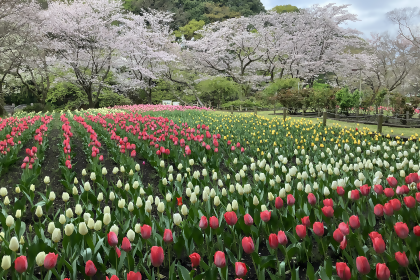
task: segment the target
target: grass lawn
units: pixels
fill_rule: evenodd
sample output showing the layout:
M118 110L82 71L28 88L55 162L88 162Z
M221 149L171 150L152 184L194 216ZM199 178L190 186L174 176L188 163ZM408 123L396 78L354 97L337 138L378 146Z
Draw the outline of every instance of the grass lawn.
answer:
M407 137L414 136L418 138L420 133L420 129L416 128L405 128L382 126L382 135L400 136ZM354 128L358 127L359 129L368 128L370 131L375 132L377 131L377 125L357 124L359 123L340 121L327 119L327 126L332 126L337 124L343 127ZM274 116L272 111L259 111L257 116L259 116L271 119L272 118L278 118L283 120L283 115L278 115ZM310 120L314 122L322 122L322 117L316 118L306 118L290 116L288 114L287 118L296 121L300 121L301 119L305 119ZM215 113L224 114L230 114L230 112L222 111L215 111ZM253 114L253 112L245 113L234 112L234 114ZM281 110L277 111L276 110L276 114L282 114Z

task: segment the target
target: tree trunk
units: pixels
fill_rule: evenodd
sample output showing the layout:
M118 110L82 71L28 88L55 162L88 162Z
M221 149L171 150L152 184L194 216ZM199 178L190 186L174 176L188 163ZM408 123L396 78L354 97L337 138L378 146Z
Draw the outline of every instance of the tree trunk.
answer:
M148 104L152 104L152 90L150 87L148 90Z

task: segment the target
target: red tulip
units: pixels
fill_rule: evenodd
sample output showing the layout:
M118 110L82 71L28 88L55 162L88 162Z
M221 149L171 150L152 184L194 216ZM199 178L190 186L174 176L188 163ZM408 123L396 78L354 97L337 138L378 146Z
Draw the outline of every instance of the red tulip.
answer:
M218 251L217 251L214 256L214 263L218 268L222 268L226 266L226 261L224 252Z
M314 205L316 204L316 198L314 194L313 193L309 193L308 196L308 203L313 206Z
M276 234L273 233L269 235L269 246L273 249L277 249L278 247L278 238Z
M347 264L343 262L338 262L340 263L336 263L336 267L337 275L338 275L340 279L345 280L349 280L351 277L351 273L350 269L347 265Z
M370 187L366 184L360 187L360 191L363 196L368 196L370 192L371 188L372 187Z
M395 258L398 263L403 267L407 267L409 263L409 261L407 257L405 252L396 252L395 254Z
M115 247L115 250L118 258L122 257L121 256L121 252L119 248L117 247Z
M394 190L390 188L385 188L384 191L385 196L387 196L389 198L394 196Z
M163 237L163 241L166 243L170 243L173 242L173 235L171 230L169 229L165 229Z
M408 208L414 208L416 204L416 200L411 196L407 196L403 198L404 202Z
M323 236L324 234L324 227L323 223L319 222L315 222L313 225L313 231L315 234L319 236Z
M182 197L177 197L176 200L177 200L177 204L178 206L182 206L183 205L182 201Z
M335 241L339 243L342 242L342 241L344 237L344 236L340 229L337 228L333 233L333 237L335 240Z
M113 232L112 231L108 233L108 242L111 247L114 247L118 245L118 239L117 235Z
M340 186L338 186L336 190L336 191L339 196L343 196L345 192L344 188Z
M297 225L296 228L296 234L300 237L298 238L302 239L306 237L306 227L303 225Z
M126 252L127 252L131 251L132 247L131 249L131 244L128 238L126 237L124 237L122 242L121 249L125 251Z
M349 197L353 200L358 200L360 198L360 194L358 190L352 190L351 193L351 197Z
M295 199L293 195L292 194L288 194L287 197L287 205L290 206L294 205L295 201Z
M358 229L360 226L360 222L358 216L352 215L349 219L349 223L351 228L354 229Z
M199 266L201 258L201 256L197 253L191 253L193 254L189 255L191 262L193 268Z
M393 207L392 207L391 203L385 203L383 207L383 212L388 216L392 216L394 211Z
M136 273L132 271L130 271L127 275L127 280L142 280L142 277L140 272L136 272Z
M381 238L382 240L382 235L377 232L374 231L370 233L369 232L369 236L371 239L372 240L376 238Z
M238 277L242 277L246 276L247 271L247 267L246 267L245 263L239 262L235 262L235 272Z
M417 192L416 195L416 201L420 203L420 192Z
M385 263L381 264L382 263L378 263L376 266L376 276L378 280L388 280L390 277L390 271L388 267L387 267Z
M341 250L345 250L345 249L347 245L347 239L345 235L343 238L343 239L340 244L340 248Z
M383 192L383 188L382 186L378 184L379 185L374 185L374 190L378 195L383 194L384 190Z
M310 222L309 216L304 216L306 217L301 218L302 224L307 227L309 228L311 223Z
M58 254L50 253L45 257L44 262L44 266L47 270L51 269L55 267L57 263Z
M380 204L376 204L378 205L375 205L374 209L374 213L375 215L380 217L384 215L383 214L384 210L382 205Z
M278 210L279 209L283 207L283 201L281 197L276 197L275 202L275 206Z
M343 222L342 221L339 225L339 227L338 227L343 234L344 235L348 235L349 233L349 228L348 224L347 224Z
M151 253L150 256L151 262L154 267L158 267L163 263L164 259L164 252L162 247L157 246L153 246L151 249Z
M390 187L394 188L396 187L398 183L396 179L393 177L389 177L388 176L387 181Z
M146 225L141 226L141 234L143 239L149 239L151 237L151 233L152 229L150 226L145 224Z
M245 253L249 254L253 253L255 249L253 241L251 237L244 237L242 240L242 246Z
M371 268L370 267L369 263L366 257L362 256L360 256L356 258L356 265L358 272L365 275L369 273Z
M245 214L244 218L244 222L247 226L251 226L253 223L253 219L251 215L249 214Z
M401 202L397 199L393 199L388 202L391 203L392 206L394 211L396 211L400 210L401 206Z
M385 251L386 247L384 240L381 238L377 237L372 240L373 246L374 249L376 253L381 254Z
M406 184L417 183L419 182L419 177L417 173L411 173L407 176L406 176L405 180Z
M211 216L209 220L210 224L210 227L213 229L217 229L219 227L219 223L218 219L214 216L213 216L212 217Z
M334 216L334 211L332 207L330 206L324 206L322 209L323 214L327 217L330 218Z
M262 212L260 212L261 221L262 220L267 223L268 222L270 221L271 215L271 211L266 210Z
M332 199L324 199L323 202L324 206L328 206L333 207L334 205L334 203Z
M14 262L15 266L15 270L19 273L22 273L26 271L28 267L28 264L26 256L19 256L21 257L17 257Z
M224 215L225 221L226 219L227 224L232 226L236 224L237 220L237 216L235 212L233 211L229 211L231 212L226 212Z
M278 240L278 243L284 246L286 246L288 242L288 240L286 235L283 231L279 231L277 236Z
M204 216L202 216L199 223L199 227L202 229L206 229L208 226L208 221L206 217Z
M91 277L95 275L97 271L97 270L94 264L91 260L89 260L86 262L85 269L85 274L89 277Z
M410 190L409 190L408 186L404 185L400 186L402 187L397 187L396 193L399 195L408 194Z
M415 226L413 229L413 231L416 236L420 236L420 226Z
M397 222L394 226L395 231L398 237L402 238L403 239L407 238L408 234L409 234L409 230L406 224L402 222Z
M119 278L115 275L111 276L111 278L108 278L108 276L106 276L106 280L119 280Z

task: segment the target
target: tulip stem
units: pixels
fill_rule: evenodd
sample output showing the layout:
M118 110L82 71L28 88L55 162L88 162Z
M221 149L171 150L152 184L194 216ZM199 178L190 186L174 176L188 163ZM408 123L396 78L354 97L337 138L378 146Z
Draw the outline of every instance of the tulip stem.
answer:
M327 257L323 242L322 243L322 238L319 239L322 246L323 251L324 255L324 258L327 259Z
M118 264L117 266L118 262L118 254L116 257L116 265L115 270L116 270L115 274L117 277L118 272L117 274Z
M259 275L258 270L253 258L251 256L252 260L255 270L257 277L257 279L259 279Z
M406 239L405 240L406 244L409 251L412 259L413 259L418 271L418 272L420 276L420 270L415 257L413 256L415 256L412 251Z
M157 279L159 280L160 279L159 266L157 268Z

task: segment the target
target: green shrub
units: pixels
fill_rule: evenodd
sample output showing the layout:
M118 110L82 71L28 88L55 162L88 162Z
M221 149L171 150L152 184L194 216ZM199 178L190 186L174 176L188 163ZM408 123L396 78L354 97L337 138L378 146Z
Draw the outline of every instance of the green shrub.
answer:
M351 93L349 89L346 87L339 90L336 94L336 99L339 106L342 112L346 112L347 113L350 109L358 106L359 104L360 93L357 90L353 93Z
M44 111L44 106L40 103L34 103L32 106L28 106L23 109L22 110L22 111L27 112L39 112Z
M120 105L127 105L132 104L132 101L128 98L122 95L120 95L114 92L108 91L101 94L101 96L99 98L99 107L110 107Z

